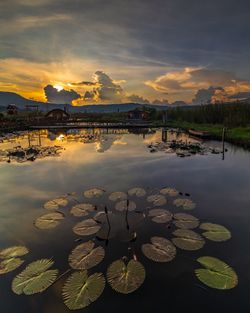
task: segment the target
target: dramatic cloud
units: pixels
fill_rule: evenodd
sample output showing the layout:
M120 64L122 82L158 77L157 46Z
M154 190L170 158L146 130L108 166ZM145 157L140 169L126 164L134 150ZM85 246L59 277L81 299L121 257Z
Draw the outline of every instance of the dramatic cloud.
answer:
M232 84L236 80L236 76L232 73L219 70L212 70L197 68L186 68L180 71L175 71L169 72L157 78L153 81L146 81L145 84L153 88L158 91L162 92L173 93L184 91L190 91L196 90L200 88L207 88L211 86L223 86Z
M0 86L1 90L18 92L25 96L44 100L43 86L59 84L72 88L82 95L88 90L91 94L93 103L125 101L126 95L138 94L151 101L162 98L164 93L168 93L167 99L172 102L178 99L183 99L190 102L198 89L207 89L211 86L222 86L228 94L248 92L247 83L242 83L237 90L229 80L238 78L225 71L229 70L246 80L250 80L250 44L249 35L250 31L249 14L250 2L246 0L212 0L208 1L188 0L157 0L153 1L133 0L133 6L122 0L111 0L107 1L93 0L1 0L0 5L0 37L1 45L0 68ZM121 95L123 87L122 82L112 79L113 86L106 87L105 83L100 86L89 80L90 75L100 67L104 73L111 73L116 78L122 77L127 80L125 96ZM226 70L216 72L203 67L210 66ZM68 82L82 82L83 84L67 86ZM7 66L3 72L1 63ZM22 64L18 69L16 63ZM179 70L186 66L187 70ZM143 81L148 81L147 87Z
M215 96L217 93L217 95L222 92L224 93L226 91L221 87L210 87L207 89L199 89L195 95L195 99L194 97L193 102L195 104L206 104L211 103Z
M73 100L76 100L80 98L82 96L75 91L71 89L70 91L63 89L59 91L51 85L47 85L44 89L45 94L48 101L49 102L63 104L71 104Z
M108 103L114 102L121 103L124 96L124 93L122 87L113 80L105 73L101 71L96 71L94 75L94 82L84 81L80 83L77 83L78 85L88 87L94 86L94 88L85 92L84 97L83 97L85 101L99 102Z
M195 94L193 102L197 104L202 103L208 103L212 101L229 101L230 97L234 94L242 95L241 92L250 92L250 81L246 81L237 77L234 73L216 69L196 68L185 68L182 70L169 72L164 75L160 76L154 80L144 82L146 85L151 87L155 90L162 93L167 93L170 95L190 95Z
M131 102L143 104L148 104L150 103L149 100L142 98L144 97L142 97L138 95L134 94L127 97L127 98L129 102Z

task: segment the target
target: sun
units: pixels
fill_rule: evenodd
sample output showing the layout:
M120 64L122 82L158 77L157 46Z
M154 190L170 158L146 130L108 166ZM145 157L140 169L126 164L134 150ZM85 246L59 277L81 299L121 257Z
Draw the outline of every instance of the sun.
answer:
M63 90L63 86L62 86L58 84L54 85L53 87L57 89L58 92L62 90Z

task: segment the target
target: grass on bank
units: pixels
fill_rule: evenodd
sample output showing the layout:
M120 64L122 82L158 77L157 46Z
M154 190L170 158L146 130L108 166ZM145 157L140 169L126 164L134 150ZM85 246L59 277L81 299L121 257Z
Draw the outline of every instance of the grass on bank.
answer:
M222 131L224 126L220 124L205 124L191 123L183 121L169 121L167 124L168 127L180 128L185 130L192 129L200 131L207 131L211 134L213 138L220 140L222 137ZM225 140L238 145L241 145L247 148L250 148L250 125L249 125L245 127L241 127L227 128L226 131L226 135Z

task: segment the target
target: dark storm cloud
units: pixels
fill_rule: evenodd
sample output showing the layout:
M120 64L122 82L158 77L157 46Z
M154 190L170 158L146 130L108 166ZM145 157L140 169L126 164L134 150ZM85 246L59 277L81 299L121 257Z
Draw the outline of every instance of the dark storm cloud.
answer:
M182 0L134 0L130 2L122 0L110 0L106 1L94 0L50 0L40 0L36 1L22 0L9 0L1 4L0 11L2 23L7 26L21 18L26 23L28 18L40 21L32 26L30 22L23 27L16 28L16 32L5 33L4 37L3 54L7 56L22 56L34 58L33 52L29 49L31 42L37 44L41 50L40 59L57 57L63 54L62 46L79 56L89 55L116 62L133 64L137 63L154 64L160 63L178 66L208 64L225 68L230 64L232 69L238 67L245 73L244 62L248 62L250 47L249 35L250 29L249 16L250 2L245 0L222 0L218 1ZM41 19L49 16L48 23L41 28ZM13 45L17 41L18 49L12 49ZM49 47L49 52L46 56L43 52ZM42 35L43 45L38 43ZM53 15L57 20L53 22Z
M81 95L76 92L73 90L72 89L68 91L68 90L63 89L59 91L51 85L47 85L44 89L45 94L48 101L49 102L63 104L71 104L73 100L75 100L81 98Z

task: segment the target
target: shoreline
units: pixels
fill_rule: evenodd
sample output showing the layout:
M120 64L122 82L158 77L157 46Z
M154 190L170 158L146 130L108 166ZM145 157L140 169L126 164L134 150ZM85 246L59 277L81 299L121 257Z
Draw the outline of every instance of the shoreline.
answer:
M35 126L29 125L17 127L4 128L0 128L0 133L40 129L47 128L47 129L80 128L154 128L159 127L178 128L185 131L192 129L199 131L208 131L210 135L210 139L218 140L222 140L222 131L224 126L220 124L204 124L192 123L180 121L170 121L166 123L159 123L155 122L142 124L128 124L116 123L112 122L108 124L106 123L96 123L85 125L53 125ZM245 127L226 128L225 142L228 142L244 148L250 150L250 125Z

